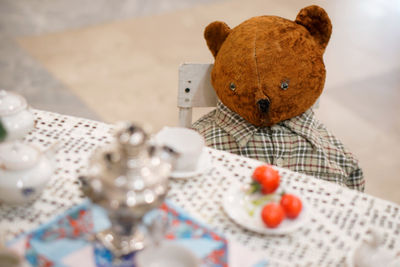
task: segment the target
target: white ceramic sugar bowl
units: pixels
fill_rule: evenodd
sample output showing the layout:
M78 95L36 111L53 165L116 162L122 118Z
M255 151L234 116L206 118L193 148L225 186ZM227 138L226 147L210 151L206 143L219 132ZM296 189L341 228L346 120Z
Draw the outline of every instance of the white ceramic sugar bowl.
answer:
M7 135L5 141L17 140L25 136L29 131L33 129L34 125L34 116L30 110L26 101L24 97L16 93L4 90L0 90L0 119L7 132Z
M46 152L42 152L30 145L19 142L6 142L0 144L0 201L9 204L19 204L28 202L37 196L43 189L53 173L53 163L50 150Z

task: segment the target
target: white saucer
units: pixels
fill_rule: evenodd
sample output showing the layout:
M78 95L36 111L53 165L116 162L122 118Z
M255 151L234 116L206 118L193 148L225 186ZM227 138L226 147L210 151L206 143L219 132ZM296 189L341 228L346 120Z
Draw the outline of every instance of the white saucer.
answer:
M299 216L295 219L284 219L278 227L274 228L268 228L261 219L261 215L262 205L256 208L252 216L250 215L248 210L250 205L251 196L247 195L242 188L236 187L228 192L223 200L223 206L225 211L230 218L238 224L247 229L255 232L263 234L278 235L288 234L296 230L306 223L309 215L308 214L307 206L304 200L301 199L303 206L302 210Z
M195 170L191 171L173 171L170 175L171 178L180 179L184 179L193 177L202 174L206 172L212 168L212 164L211 155L204 149L199 159L199 161Z

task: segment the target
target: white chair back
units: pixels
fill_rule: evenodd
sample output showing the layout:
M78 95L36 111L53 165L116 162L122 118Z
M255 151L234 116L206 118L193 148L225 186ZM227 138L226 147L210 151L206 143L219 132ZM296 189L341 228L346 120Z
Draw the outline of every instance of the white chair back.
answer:
M192 107L215 107L217 102L217 98L214 90L211 84L210 76L213 64L193 64L183 63L179 68L178 102L179 114L179 127L191 127L192 121Z

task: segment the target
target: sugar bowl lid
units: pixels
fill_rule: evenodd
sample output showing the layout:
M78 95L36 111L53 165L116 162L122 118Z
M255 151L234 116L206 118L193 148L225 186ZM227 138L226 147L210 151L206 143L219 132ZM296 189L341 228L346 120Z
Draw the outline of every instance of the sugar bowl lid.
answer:
M19 142L8 142L0 144L0 165L7 170L22 170L26 169L31 168L37 163L41 155L40 151L34 147L30 145Z
M19 112L27 107L27 103L25 98L18 94L8 91L4 90L0 90L0 116L5 116L14 114Z

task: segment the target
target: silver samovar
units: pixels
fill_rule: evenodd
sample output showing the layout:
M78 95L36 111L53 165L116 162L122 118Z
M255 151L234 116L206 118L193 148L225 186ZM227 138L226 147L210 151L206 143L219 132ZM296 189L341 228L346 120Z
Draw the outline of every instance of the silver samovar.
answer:
M107 211L111 224L110 228L97 234L95 238L118 258L143 249L145 245L145 237L139 226L141 225L143 216L151 210L160 206L164 201L168 188L168 179L176 154L172 149L149 144L148 136L142 128L132 124L125 124L116 134L116 142L109 147L96 150L89 161L88 176L80 177L83 191L86 196L90 198L92 202L102 207Z

